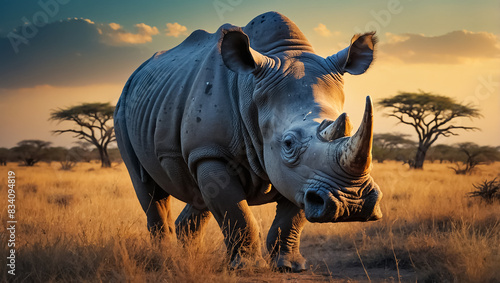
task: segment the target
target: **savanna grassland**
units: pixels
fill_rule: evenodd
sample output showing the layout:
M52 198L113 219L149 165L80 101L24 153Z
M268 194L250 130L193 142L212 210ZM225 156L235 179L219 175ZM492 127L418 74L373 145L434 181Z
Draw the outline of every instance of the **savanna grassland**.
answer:
M6 223L7 219L7 172L12 169L16 174L16 217L18 221L16 229L16 276L7 275L5 263L0 266L2 281L33 282L66 282L70 281L107 282L222 282L328 281L339 282L365 281L476 282L500 282L500 203L488 204L467 196L473 189L473 184L499 176L500 163L480 166L479 171L472 175L456 175L444 164L425 164L424 171L410 170L398 163L389 162L382 164L374 164L373 176L385 195L382 201L383 219L374 223L307 224L302 235L301 251L308 260L309 271L297 274L280 274L267 269L247 269L231 271L226 266L222 236L213 218L201 241L184 246L172 240L156 241L150 239L146 227L146 219L135 196L129 177L123 164L102 170L98 164L81 163L71 171L61 171L58 164L40 164L34 167L20 167L12 162L0 169L0 189L1 225L0 248L3 259L8 255ZM252 208L261 226L264 239L274 216L275 204ZM173 205L174 215L178 214L184 205L176 200Z

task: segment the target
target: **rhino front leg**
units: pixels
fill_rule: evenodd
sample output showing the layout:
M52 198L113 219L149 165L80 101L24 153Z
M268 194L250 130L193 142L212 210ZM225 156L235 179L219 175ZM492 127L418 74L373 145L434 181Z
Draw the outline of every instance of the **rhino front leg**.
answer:
M226 163L216 160L202 161L197 168L198 183L204 200L213 215L217 221L223 233L225 242L231 261L231 268L238 268L246 265L249 263L260 266L264 263L261 252L258 225L252 213L249 208L243 188L238 177L228 173Z
M199 210L197 209L190 204L186 204L183 210L180 214L175 222L175 226L177 237L180 240L185 243L186 241L195 240L199 239L203 231L211 216L209 209Z
M274 265L279 271L287 271L300 272L306 270L306 261L300 253L299 249L300 245L300 236L306 221L304 211L283 197L278 200L277 206L276 215L268 234L267 239L267 247Z

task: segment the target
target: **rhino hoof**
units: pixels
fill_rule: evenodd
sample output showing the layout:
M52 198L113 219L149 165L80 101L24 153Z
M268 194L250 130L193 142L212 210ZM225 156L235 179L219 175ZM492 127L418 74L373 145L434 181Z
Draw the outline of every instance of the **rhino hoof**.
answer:
M292 262L292 266L293 272L297 273L302 272L307 270L306 265L305 259L303 262Z
M276 262L275 266L276 270L283 273L287 273L291 272L296 273L302 272L307 270L306 265L306 260L302 257L301 256L298 258L294 260L289 260L284 257L281 256Z
M259 269L267 267L267 263L266 262L261 256L255 257L249 257L251 258L243 257L239 254L234 257L229 266L230 270L234 270L248 268L255 268Z
M275 269L279 272L284 273L289 273L293 272L293 270L291 266L279 266Z

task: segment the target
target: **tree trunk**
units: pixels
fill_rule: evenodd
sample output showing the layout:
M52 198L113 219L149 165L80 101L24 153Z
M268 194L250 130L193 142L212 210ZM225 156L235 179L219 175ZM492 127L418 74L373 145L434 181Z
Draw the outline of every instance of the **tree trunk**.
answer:
M111 162L106 148L102 147L99 146L98 148L100 156L101 162L101 167L103 168L107 168L111 167Z
M423 165L425 160L426 152L429 149L423 146L419 146L416 154L413 166L414 169L423 169Z
M26 158L25 160L25 164L26 166L30 166L30 167L35 165L36 161L35 159L31 158Z

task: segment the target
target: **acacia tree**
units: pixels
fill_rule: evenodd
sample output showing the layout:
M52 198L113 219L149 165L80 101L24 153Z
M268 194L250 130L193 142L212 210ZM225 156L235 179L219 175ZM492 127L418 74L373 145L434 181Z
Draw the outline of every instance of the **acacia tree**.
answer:
M91 147L93 147L93 145L92 144L85 141L79 141L75 143L79 145L74 147L70 148L69 153L70 156L76 160L80 162L90 162L92 159L92 151Z
M6 166L8 161L11 159L11 155L12 155L11 151L7 148L0 148L0 166Z
M455 146L465 157L463 160L463 165L461 166L457 161L454 167L449 167L454 170L456 174L468 174L472 173L476 166L484 163L496 161L500 159L500 152L497 148L489 146L480 146L474 143L470 142L466 142L464 143L460 143Z
M379 163L383 163L387 159L395 159L400 150L409 150L415 146L415 142L406 138L410 135L398 133L383 133L379 134L373 134L373 147L372 151L373 157Z
M62 109L58 109L52 112L50 120L65 121L71 121L77 124L75 128L54 131L55 134L70 133L74 133L76 138L89 142L96 147L99 153L102 167L110 167L111 163L107 149L109 144L116 140L112 123L114 108L116 108L109 103L83 103L83 104Z
M412 93L402 92L392 97L383 99L378 102L378 105L389 110L386 116L397 118L400 123L412 126L416 131L418 135L418 143L417 152L412 167L416 169L422 169L427 151L430 147L440 136L447 137L457 135L456 130L478 130L478 128L452 124L452 121L460 117L473 118L482 117L478 109L470 105L465 105L458 103L453 99L448 97L420 91L419 93Z
M25 166L33 166L41 160L44 156L48 147L52 143L47 141L37 140L23 140L18 142L16 148L15 146L12 150L18 154L18 156L22 161Z
M439 144L431 147L427 153L427 159L433 162L438 159L441 164L445 161L451 162L451 163L455 162L459 159L460 159L458 155L460 155L457 148L453 146L444 144Z

